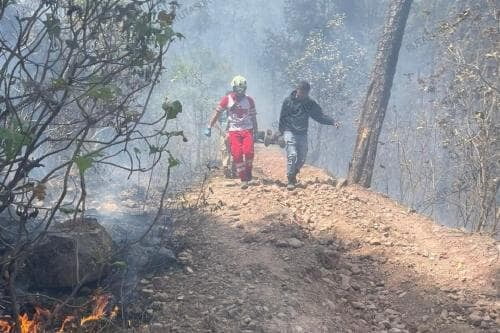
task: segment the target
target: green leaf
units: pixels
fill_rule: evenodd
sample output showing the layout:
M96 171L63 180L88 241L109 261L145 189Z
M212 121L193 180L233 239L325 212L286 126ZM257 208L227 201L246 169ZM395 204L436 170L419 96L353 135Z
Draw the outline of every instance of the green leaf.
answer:
M60 79L56 79L52 80L52 88L55 90L63 90L67 86L67 82L62 78L58 78Z
M71 205L65 205L60 207L59 206L59 211L65 214L70 215L75 213L76 212L80 213L83 210L79 209L78 210Z
M93 163L94 163L96 158L101 157L104 155L101 153L94 153L96 152L81 156L78 156L74 158L74 162L77 166L81 174L84 174L86 170L87 170L92 167Z
M149 154L152 155L156 153L159 153L163 150L159 147L154 145L150 145L149 147L150 149Z
M32 139L28 136L21 132L21 128L19 126L16 131L8 128L0 128L0 147L3 151L7 160L13 160L19 154L22 149L22 147L30 144Z
M116 98L117 95L121 93L121 89L116 86L112 85L97 85L93 87L87 92L87 96L106 101L111 101Z
M43 22L47 30L47 33L52 37L57 37L60 35L61 31L60 20L57 18L48 14L46 16L46 20Z
M158 14L158 20L163 26L170 25L173 23L173 15L172 15L168 13L164 10L161 10Z
M162 106L163 110L166 112L167 116L167 120L175 119L178 115L180 113L182 113L182 104L177 99L176 101L170 102L164 102Z
M180 161L172 156L170 155L168 159L169 168L170 167L172 168L177 166L180 165Z
M156 39L157 41L159 46L161 46L161 47L166 45L168 41L168 39L167 35L163 34L158 34L156 35Z
M74 159L74 161L78 168L80 173L82 174L86 173L84 172L91 167L94 161L92 158L87 155L88 156L79 156Z

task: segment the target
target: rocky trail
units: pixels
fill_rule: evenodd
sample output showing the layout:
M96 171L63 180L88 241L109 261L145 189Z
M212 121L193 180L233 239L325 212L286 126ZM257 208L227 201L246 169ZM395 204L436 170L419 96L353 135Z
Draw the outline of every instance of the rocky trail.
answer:
M141 309L152 323L143 330L155 332L432 332L500 332L499 273L499 243L486 236L464 234L460 231L439 226L382 195L353 186L346 186L319 169L307 166L298 177L303 187L289 193L282 182L285 164L281 150L258 147L256 164L257 181L247 190L240 189L237 181L227 180L216 174L206 182L202 196L198 190L184 195L182 205L198 208L185 209L175 214L175 236L183 244L177 256L183 269L148 276L141 281L138 290L141 295Z

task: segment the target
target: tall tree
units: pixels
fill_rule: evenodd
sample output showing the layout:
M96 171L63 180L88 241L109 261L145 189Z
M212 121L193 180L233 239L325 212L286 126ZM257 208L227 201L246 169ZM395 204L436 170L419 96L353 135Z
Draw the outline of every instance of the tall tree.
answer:
M356 183L366 187L370 187L376 155L378 139L380 134L388 103L395 73L406 24L412 2L412 0L393 0L390 5L383 34L379 42L375 63L371 76L371 81L363 105L356 143L350 164L348 177L349 183Z

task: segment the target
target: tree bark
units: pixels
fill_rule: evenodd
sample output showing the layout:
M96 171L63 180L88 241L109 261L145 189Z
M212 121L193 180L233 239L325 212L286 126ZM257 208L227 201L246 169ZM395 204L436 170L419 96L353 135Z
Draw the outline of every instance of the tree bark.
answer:
M371 76L371 81L364 102L357 137L356 143L351 161L349 165L348 182L359 184L365 187L370 187L376 156L378 140L382 127L390 95L406 24L412 2L412 0L392 0L388 13L384 30L382 37L379 42L374 66Z

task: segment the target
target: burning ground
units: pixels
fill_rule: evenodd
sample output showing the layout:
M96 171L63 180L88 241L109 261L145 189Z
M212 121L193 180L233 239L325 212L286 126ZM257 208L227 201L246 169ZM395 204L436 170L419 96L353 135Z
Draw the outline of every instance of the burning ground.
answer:
M0 291L0 332L15 332L17 328L21 333L52 332L84 332L105 331L114 332L143 323L143 315L129 312L129 305L133 304L137 298L135 291L142 274L178 268L174 252L175 245L170 234L170 214L165 210L156 215L159 198L154 188L149 191L146 187L132 186L126 189L115 186L93 197L89 197L85 218L70 219L71 214L59 216L47 234L26 261L26 265L21 268L18 279L20 283L15 289L19 307L18 328L15 320L7 314L12 313L12 299L7 287Z

